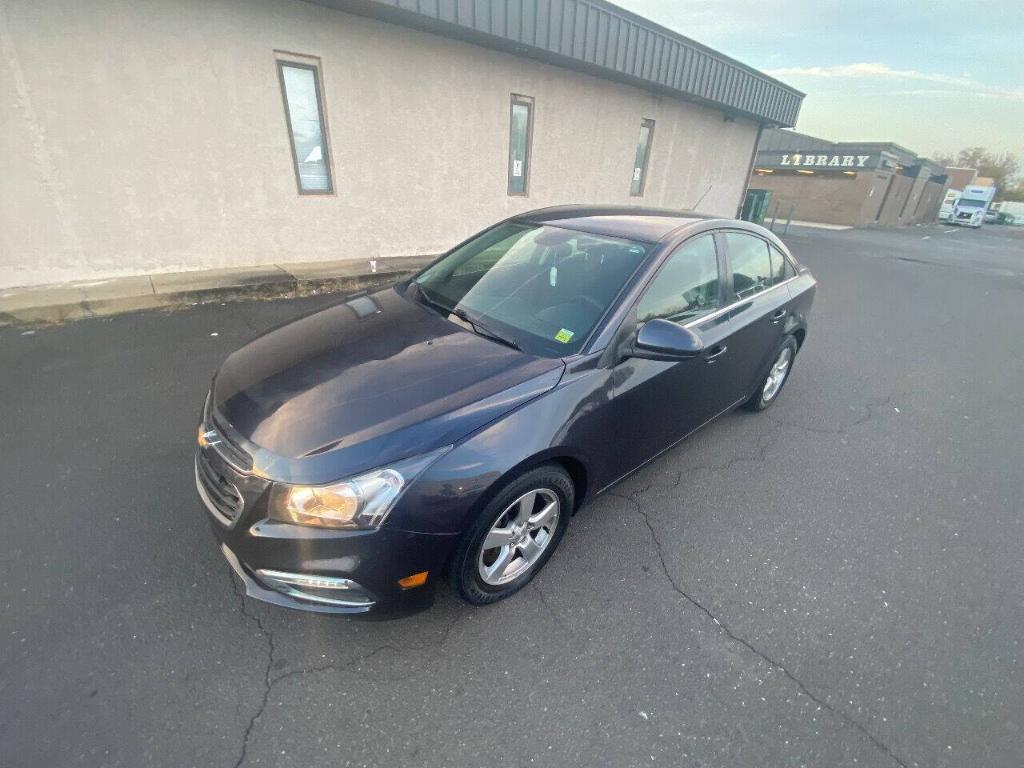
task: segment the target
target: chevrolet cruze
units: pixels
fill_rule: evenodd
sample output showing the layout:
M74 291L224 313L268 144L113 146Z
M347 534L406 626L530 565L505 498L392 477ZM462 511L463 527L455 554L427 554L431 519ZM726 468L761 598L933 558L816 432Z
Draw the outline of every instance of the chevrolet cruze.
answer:
M816 282L771 232L746 222L649 209L563 207L538 210L503 221L457 246L415 276L387 289L353 297L271 331L229 356L214 378L201 418L195 462L196 484L222 552L253 598L303 610L387 616L427 607L442 578L470 604L492 603L522 589L553 555L581 505L717 417L741 405L756 413L777 400L804 340Z

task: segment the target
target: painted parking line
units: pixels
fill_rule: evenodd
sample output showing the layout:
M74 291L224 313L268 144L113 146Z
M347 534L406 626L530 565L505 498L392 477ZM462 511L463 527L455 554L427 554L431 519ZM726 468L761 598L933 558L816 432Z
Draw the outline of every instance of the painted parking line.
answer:
M959 231L959 230L955 228L953 229L945 230L944 229L943 234L947 234L952 233Z

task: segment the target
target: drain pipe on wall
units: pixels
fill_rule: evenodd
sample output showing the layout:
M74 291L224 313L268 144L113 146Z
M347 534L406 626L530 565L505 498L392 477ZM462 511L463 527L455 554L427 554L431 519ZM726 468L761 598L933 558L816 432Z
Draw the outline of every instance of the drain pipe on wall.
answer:
M703 200L712 189L714 185L710 185L707 189L701 196L693 206L687 210L693 211L697 211L698 207Z
M747 170L747 174L742 189L736 212L735 218L741 218L743 206L745 201L746 194L750 186L751 175L755 164L761 137L764 127L764 123L758 123L757 131Z

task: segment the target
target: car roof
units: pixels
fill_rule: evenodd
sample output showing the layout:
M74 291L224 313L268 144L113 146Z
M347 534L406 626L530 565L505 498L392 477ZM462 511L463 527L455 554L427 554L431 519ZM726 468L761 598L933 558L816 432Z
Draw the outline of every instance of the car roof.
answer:
M693 212L669 209L626 206L579 206L552 207L526 212L514 218L519 221L544 224L596 234L652 243L656 243L685 225L716 218Z

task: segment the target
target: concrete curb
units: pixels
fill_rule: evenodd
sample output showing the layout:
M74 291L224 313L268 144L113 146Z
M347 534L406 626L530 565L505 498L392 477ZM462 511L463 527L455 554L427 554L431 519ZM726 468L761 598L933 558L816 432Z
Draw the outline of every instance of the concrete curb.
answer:
M240 301L334 293L348 293L382 287L409 277L435 256L413 256L376 259L374 272L370 262L353 260L292 264L159 274L24 288L0 289L0 326L50 324L156 308L178 308L201 303Z

